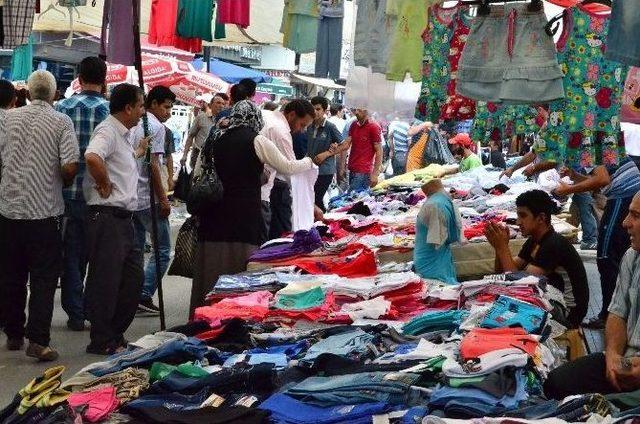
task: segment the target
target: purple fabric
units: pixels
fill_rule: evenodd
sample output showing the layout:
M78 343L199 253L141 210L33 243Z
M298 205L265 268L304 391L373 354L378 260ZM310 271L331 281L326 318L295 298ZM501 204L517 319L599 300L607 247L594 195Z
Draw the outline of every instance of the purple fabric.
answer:
M126 65L135 65L135 51L133 33L133 11L132 2L127 0L104 0L103 17L101 37L101 55L110 63ZM140 10L140 2L137 0L136 5Z
M309 253L321 247L323 243L316 227L309 230L300 230L295 233L293 238L293 242L265 248L257 250L252 254L249 260L252 261L263 262L284 259L290 257Z

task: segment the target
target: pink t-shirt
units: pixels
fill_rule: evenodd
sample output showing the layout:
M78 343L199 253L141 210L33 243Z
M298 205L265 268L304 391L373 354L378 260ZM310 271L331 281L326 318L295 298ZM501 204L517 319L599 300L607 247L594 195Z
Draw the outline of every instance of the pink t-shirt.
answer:
M250 0L218 0L217 17L217 22L225 24L237 24L246 29L250 24Z
M349 137L351 137L352 143L349 158L348 168L351 172L367 174L373 172L373 165L375 154L375 145L381 142L381 127L374 121L368 120L362 125L356 120L351 126L349 130Z

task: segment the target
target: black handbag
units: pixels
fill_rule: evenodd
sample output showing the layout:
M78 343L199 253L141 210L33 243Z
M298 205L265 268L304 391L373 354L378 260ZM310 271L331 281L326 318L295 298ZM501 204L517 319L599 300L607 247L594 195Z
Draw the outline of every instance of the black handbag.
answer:
M198 215L204 212L210 207L221 201L223 197L223 185L215 169L213 154L207 154L210 150L205 147L201 153L202 171L200 175L193 178L193 182L188 195L187 204L187 210L192 215Z
M190 278L193 278L196 257L198 233L199 222L197 217L188 217L179 230L175 245L175 252L173 260L167 274Z
M179 172L174 188L174 198L185 202L188 200L188 196L191 186L191 175L189 174L185 165L182 165Z

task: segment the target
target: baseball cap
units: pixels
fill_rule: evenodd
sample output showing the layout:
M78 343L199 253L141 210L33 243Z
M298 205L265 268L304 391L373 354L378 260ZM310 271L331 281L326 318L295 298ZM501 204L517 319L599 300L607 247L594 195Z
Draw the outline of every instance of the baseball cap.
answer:
M449 144L459 145L467 148L473 145L473 143L470 137L467 133L459 133L449 140Z

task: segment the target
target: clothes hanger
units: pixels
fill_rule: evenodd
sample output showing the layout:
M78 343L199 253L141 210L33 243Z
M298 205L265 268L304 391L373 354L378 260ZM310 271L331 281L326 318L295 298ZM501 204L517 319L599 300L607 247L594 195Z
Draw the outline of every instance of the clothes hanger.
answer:
M558 30L560 25L559 21L563 19L565 15L566 10L564 10L564 11L550 19L546 25L545 26L545 30L546 34L552 37L556 34Z
M46 10L45 10L39 14L38 19L38 20L47 13L52 10L57 12L63 15L64 16L66 16L65 12L59 9L58 8L59 1L56 1L52 0Z

